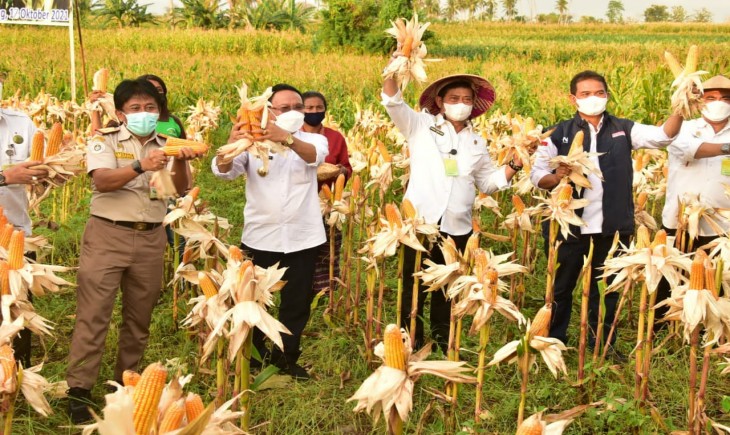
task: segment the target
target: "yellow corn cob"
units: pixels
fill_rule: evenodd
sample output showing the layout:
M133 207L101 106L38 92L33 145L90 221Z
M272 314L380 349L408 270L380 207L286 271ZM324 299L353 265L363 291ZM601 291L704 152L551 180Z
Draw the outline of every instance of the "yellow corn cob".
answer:
M321 189L319 195L322 200L327 201L331 201L333 196L332 192L329 186L330 185L324 184Z
M134 425L136 434L149 434L152 424L157 421L157 411L160 399L164 388L167 375L167 371L161 363L157 362L146 367L134 391L133 397L134 405Z
M249 125L250 131L254 139L260 139L263 135L261 123L263 119L263 111L266 109L262 107L261 109L253 111L254 110L249 110L248 113Z
M206 272L200 271L198 274L199 285L207 300L214 296L218 294L218 290L217 286Z
M24 243L25 233L21 230L14 230L10 239L8 250L8 262L10 270L18 270L23 266L24 258Z
M688 75L697 71L699 54L697 45L692 45L689 49L686 60L684 72Z
M344 192L345 178L344 174L340 174L337 179L335 183L334 197L334 201L338 201L342 200L343 192Z
M404 57L410 57L413 47L413 39L414 41L413 35L409 34L404 38L404 40L402 45L401 50L400 50Z
M521 197L517 195L513 195L512 198L512 202L516 212L519 214L523 213L525 209L525 205Z
M122 378L122 382L124 386L136 386L139 382L141 375L135 371L131 370L124 370Z
M384 143L378 140L376 140L378 150L384 161L385 162L392 162L392 157L390 153Z
M651 237L648 228L643 224L637 229L636 242L636 248L641 249L648 248L651 244Z
M243 251L237 246L233 245L229 245L229 260L241 262L245 259L244 258Z
M566 202L571 200L573 192L573 189L571 185L566 183L561 188L560 186L560 190L558 194L558 200L561 201L566 201Z
M411 201L405 198L401 204L401 212L404 218L409 219L415 218L417 216L417 212Z
M476 218L472 218L472 230L474 234L479 234L481 230L480 227L480 223L478 219Z
M9 272L9 267L8 263L4 260L0 260L0 295L10 295Z
M3 344L0 348L0 367L2 368L4 383L4 387L11 385L8 389L13 391L7 391L7 393L13 393L15 390L15 384L17 369L17 363L14 357L14 351L9 344ZM13 381L8 382L9 378Z
M479 248L479 237L478 233L475 232L468 238L467 243L465 249L465 255L469 256L473 255L472 253L477 249Z
M681 65L678 61L669 51L665 51L664 56L665 60L669 67L672 73L675 78L679 76L682 73L683 69Z
M32 161L42 161L43 159L44 145L45 139L43 131L38 130L34 135L32 141L31 150L29 159Z
M200 189L200 187L199 186L195 186L188 192L188 196L192 198L193 201L196 201L199 195Z
M524 420L519 426L516 431L516 435L543 435L543 424L540 420L540 414L535 414Z
M161 435L179 429L181 426L186 413L186 408L184 399L180 399L172 403L166 410L161 422L157 433Z
M716 274L716 268L711 264L706 267L705 272L705 279L704 288L710 291L714 295L717 300L718 297L718 291L715 280Z
M667 235L666 231L662 229L658 231L655 235L655 237L651 245L652 248L662 245L666 245L667 243Z
M397 325L391 324L386 327L384 333L383 340L385 351L384 364L388 367L404 371L406 370L406 358L405 347L400 329Z
M402 226L402 219L398 210L396 206L391 203L385 204L385 215L388 222L391 227L395 226L400 227Z
M194 152L203 153L207 152L208 148L208 145L200 142L190 140L171 137L167 137L166 143L161 149L165 154L167 156L177 156L182 148L191 148Z
M474 258L474 267L475 275L478 276L485 272L489 265L488 259L485 251L481 250L476 250L471 253Z
M109 73L109 69L104 68L99 69L94 75L93 80L93 86L95 91L100 91L106 93L107 91L107 86Z
M636 204L636 205L639 210L643 210L646 204L648 198L648 194L645 192L640 192L637 197Z
M0 245L7 250L10 245L10 240L15 229L13 225L7 222L3 227L0 233Z
M498 274L497 270L492 267L489 267L484 274L483 277L484 290L486 293L488 300L495 301L497 296L498 288Z
M668 177L668 173L669 169L668 164L665 164L662 168L662 173L665 179L666 178Z
M530 338L537 336L546 337L549 335L550 324L551 320L552 312L552 305L544 305L536 314L528 332Z
M360 195L361 185L361 179L359 175L360 174L357 174L353 176L351 188L353 201L358 199Z
M7 217L5 216L3 208L0 205L0 232L8 222Z
M691 266L690 276L690 280L689 289L698 290L705 289L704 284L705 274L704 255L703 251L698 250L695 255L694 259Z
M63 136L63 125L59 122L55 122L50 131L48 139L48 143L45 152L45 156L49 157L59 153L62 142Z
M185 399L185 409L187 421L189 423L195 420L199 415L203 413L205 407L199 394L189 393Z
M369 148L368 153L368 161L370 166L373 166L377 164L378 159L377 146L374 145Z
M574 137L571 147L569 151L569 154L573 154L579 152L583 150L584 133L581 129L581 131L578 131Z

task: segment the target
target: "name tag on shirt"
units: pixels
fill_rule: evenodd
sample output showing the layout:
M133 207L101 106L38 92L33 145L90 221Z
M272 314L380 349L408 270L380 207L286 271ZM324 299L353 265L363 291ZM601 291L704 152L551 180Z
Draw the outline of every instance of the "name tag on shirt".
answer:
M730 158L725 158L722 160L721 167L721 175L726 176L730 176Z
M459 175L457 162L455 159L445 158L447 159L443 159L444 164L445 174L446 176L455 177Z
M619 131L612 134L612 138L614 138L622 136L626 136L625 132L623 131Z
M115 157L118 159L134 159L134 155L132 153L126 152L116 151L115 153Z

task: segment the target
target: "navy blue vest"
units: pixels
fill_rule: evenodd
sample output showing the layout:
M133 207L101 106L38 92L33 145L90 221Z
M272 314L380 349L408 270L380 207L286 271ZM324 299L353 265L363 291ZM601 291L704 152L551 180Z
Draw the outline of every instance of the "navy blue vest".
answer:
M597 136L597 153L604 153L599 156L599 166L603 175L603 214L602 235L607 236L613 236L617 230L621 235L631 235L634 231L633 174L631 131L635 122L629 120L614 117L605 112L601 129ZM567 155L570 149L574 137L579 130L584 131L584 140L583 147L586 152L590 151L591 134L589 124L576 113L574 117L555 126L555 130L550 137L552 142L557 148L559 155ZM572 235L580 235L580 228L576 226L571 226ZM578 193L574 189L574 196L579 197ZM583 210L579 209L577 213L581 215ZM583 188L580 195L585 191Z

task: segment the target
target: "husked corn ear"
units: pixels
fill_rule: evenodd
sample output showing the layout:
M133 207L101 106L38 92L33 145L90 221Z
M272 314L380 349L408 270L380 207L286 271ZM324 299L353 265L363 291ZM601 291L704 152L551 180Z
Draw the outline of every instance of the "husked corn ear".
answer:
M210 277L206 272L200 271L198 274L199 285L207 300L218 294L218 289L216 285Z
M45 141L44 133L40 130L37 130L32 139L31 151L29 159L32 161L42 161L43 157Z
M413 47L413 43L414 37L410 34L408 34L404 39L400 52L406 57L410 57Z
M11 236L8 251L8 262L10 270L18 270L23 266L24 258L24 243L25 233L21 230L14 230Z
M525 205L522 199L519 195L513 195L512 198L512 202L516 212L519 214L523 213L525 209Z
M136 386L139 382L141 375L135 371L131 370L124 370L122 377L122 382L124 386Z
M406 370L406 356L405 347L400 329L397 325L391 324L385 328L383 340L385 349L384 364L388 367L404 371Z
M484 275L484 280L483 280L486 285L484 289L492 299L490 300L495 300L498 292L498 274L497 270L492 267L488 267Z
M194 393L189 393L185 399L185 411L188 424L189 423L195 420L199 415L203 413L205 407L200 396Z
M385 145L382 141L376 140L378 151L382 157L385 162L392 162L392 157L390 153Z
M344 174L340 174L337 178L335 184L334 197L334 201L341 201L343 196L345 182L345 178Z
M200 188L199 186L195 186L188 192L188 196L192 198L193 201L197 200L200 192Z
M417 212L411 201L408 199L404 199L402 203L401 204L401 212L404 218L409 219L415 218L417 216Z
M479 220L476 218L472 218L472 230L474 234L479 234L481 230Z
M651 239L649 231L646 226L642 224L637 230L636 241L636 247L639 249L643 249L649 247L651 244Z
M711 264L705 268L705 277L704 288L712 292L716 299L718 298L718 291L715 280L716 274L716 268Z
M653 241L651 245L652 248L662 245L666 245L667 243L667 234L665 230L661 229L656 233Z
M534 414L522 422L517 429L516 435L543 435L543 424L540 419L540 414Z
M562 185L562 187L559 186L558 200L561 201L570 201L572 197L573 192L573 188L569 183L568 185L567 183Z
M244 259L243 251L237 246L233 245L229 245L229 260L237 261L241 263Z
M321 199L325 201L331 201L333 196L332 192L328 184L323 184L319 194Z
M4 213L2 206L0 206L0 231L8 222L7 218Z
M475 275L478 276L485 272L489 265L488 259L484 250L477 250L471 251L471 255L473 255L474 261L474 265Z
M353 200L357 200L360 196L361 192L362 182L360 177L358 173L353 176L351 188Z
M669 51L664 51L664 57L666 62L675 78L681 74L683 69L681 65L678 61Z
M167 156L177 156L182 148L190 148L194 151L200 153L205 153L209 149L208 145L200 142L190 140L171 137L167 137L166 143L161 149L165 154Z
M107 87L109 72L108 68L102 68L96 72L93 77L93 90L102 92L107 93Z
M52 156L56 154L60 151L61 146L63 137L63 125L59 122L55 122L50 131L48 139L48 143L45 152L45 156L48 157Z
M471 256L474 251L479 248L479 237L478 232L475 232L468 238L465 250L465 255Z
M143 372L139 381L135 388L133 396L134 408L134 425L136 434L149 434L153 422L157 422L157 411L159 403L164 387L167 375L167 371L161 363L157 362L147 366Z
M17 363L14 357L14 351L9 344L5 344L0 347L0 366L2 370L3 378L5 380L15 378L17 369ZM13 380L13 385L15 383Z
M10 245L10 240L15 229L13 225L9 223L6 223L0 232L0 245L7 250Z
M546 337L549 335L550 324L551 320L552 312L552 305L544 305L536 314L528 332L530 338L537 336Z
M569 151L569 154L571 154L579 152L583 150L584 133L581 129L581 131L578 131L574 137L571 147Z
M161 422L157 433L161 435L179 429L181 426L186 412L184 399L180 399L170 404L165 413Z
M9 266L8 262L4 260L0 260L0 295L10 295L9 271Z
M697 45L692 45L689 49L686 60L685 66L685 70L688 74L697 71L699 55L699 50Z
M690 275L690 280L689 289L698 290L704 289L705 269L703 251L698 250L695 255L694 259L691 266Z
M388 222L391 227L395 226L399 227L402 226L402 219L399 212L397 207L393 203L389 203L385 205L385 215Z
M636 204L636 205L639 210L643 210L646 204L648 198L648 194L645 192L640 192L637 197Z

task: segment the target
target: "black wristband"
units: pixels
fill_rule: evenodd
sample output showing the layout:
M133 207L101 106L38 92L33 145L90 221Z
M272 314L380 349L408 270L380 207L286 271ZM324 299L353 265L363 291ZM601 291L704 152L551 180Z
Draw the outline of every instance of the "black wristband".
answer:
M518 172L523 169L523 168L524 167L515 165L513 160L511 160L508 162L508 166L515 171Z
M131 165L132 169L139 174L143 174L145 171L142 169L140 160L134 160Z

